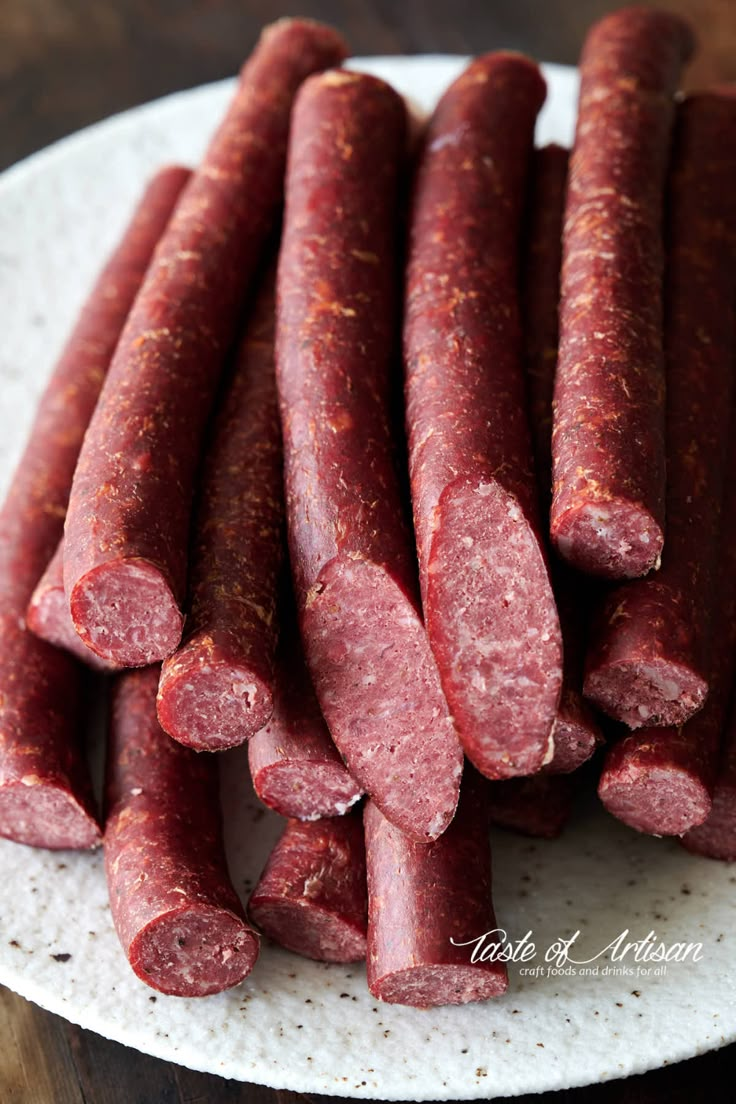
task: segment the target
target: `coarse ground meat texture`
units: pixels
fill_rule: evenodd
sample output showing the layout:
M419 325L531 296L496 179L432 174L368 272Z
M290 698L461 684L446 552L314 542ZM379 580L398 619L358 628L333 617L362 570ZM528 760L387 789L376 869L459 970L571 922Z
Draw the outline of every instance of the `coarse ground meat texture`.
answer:
M736 196L730 184L736 176L736 96L706 93L688 97L679 107L668 193L668 255L665 303L665 351L667 374L667 537L660 570L654 575L615 589L602 606L586 663L585 694L596 706L632 728L683 724L702 706L707 694L711 619L720 598L713 586L718 550L720 511L734 387L734 312L726 306L736 301Z
M187 628L182 645L163 664L157 705L160 724L172 737L198 750L217 750L241 744L265 725L273 709L273 666L278 626L276 614L277 586L283 557L284 525L282 450L274 371L275 267L266 274L246 326L205 457L192 541Z
M216 758L195 752L170 739L159 726L156 716L157 666L118 675L114 690L107 777L107 814L104 839L105 866L113 920L120 942L136 975L153 988L172 996L205 996L235 986L249 974L258 956L259 939L246 922L243 908L229 879L223 844Z
M162 170L151 180L121 239L104 266L82 308L40 400L29 437L0 512L0 635L4 644L0 656L0 835L31 846L87 849L100 843L101 835L81 743L80 669L73 659L30 633L25 616L31 595L61 539L70 486L79 451L119 334L154 249L190 172L177 166Z
M445 93L428 125L418 163L410 224L404 334L407 422L413 509L426 625L445 691L467 757L489 778L533 773L552 757L552 731L561 689L562 642L538 512L537 493L527 415L517 286L523 205L536 116L546 93L537 65L520 55L500 53L477 58Z
M364 840L361 815L354 812L345 816L319 819L308 823L290 819L272 852L248 903L249 916L262 932L280 945L303 956L325 962L351 962L365 959L367 904Z
M164 659L178 647L182 633L190 518L195 480L205 431L227 353L236 334L242 306L280 212L291 107L296 90L309 73L339 63L346 53L342 39L333 30L308 21L282 20L267 28L241 73L236 92L163 237L121 337L77 466L67 515L64 572L73 621L84 642L102 657L132 667Z
M384 813L417 839L434 839L448 826L456 805L462 768L461 751L420 615L414 559L402 505L390 419L396 313L397 223L400 169L405 153L405 108L400 98L386 83L363 74L336 72L309 79L296 101L288 166L285 219L278 275L277 374L284 441L288 536L305 653L319 703L334 740L358 785L372 795Z
M384 817L373 801L368 802L364 810L368 895L367 980L372 995L384 1001L424 1008L447 1004L460 1004L503 995L509 982L504 962L485 960L471 962L475 941L486 935L489 946L495 943L496 922L491 897L491 863L485 783L469 767L465 773L457 815L444 835L430 844L416 843Z
M267 724L248 743L248 757L251 776L256 793L265 804L284 816L305 820L344 815L362 795L361 789L352 777L333 742L320 708L307 670L298 635L294 612L289 605L285 612L277 655L273 713Z
M581 86L575 142L571 157L566 207L560 312L560 345L555 387L551 537L559 553L576 568L611 579L639 577L658 565L664 540L665 488L665 384L662 345L663 213L664 189L675 109L674 98L682 67L694 49L690 26L666 11L631 6L605 16L587 35L580 62Z

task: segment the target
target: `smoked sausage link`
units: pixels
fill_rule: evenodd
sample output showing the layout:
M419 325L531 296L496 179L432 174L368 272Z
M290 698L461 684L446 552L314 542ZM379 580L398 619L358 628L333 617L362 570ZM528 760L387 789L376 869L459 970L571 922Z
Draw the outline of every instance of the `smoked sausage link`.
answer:
M566 208L560 313L560 349L555 385L551 535L558 552L578 569L613 579L642 576L659 563L664 537L665 487L665 387L662 349L663 197L674 114L674 96L682 67L694 48L689 25L666 11L632 6L605 16L587 35L580 63L581 87L576 137L571 159Z
M104 839L105 866L112 914L118 937L136 975L153 988L172 996L205 996L235 986L250 972L258 956L259 940L245 920L244 911L229 878L223 845L218 786L218 765L215 757L200 755L168 738L156 720L157 667L120 674L114 689L107 781L107 815Z
M536 117L546 92L538 66L520 55L500 53L477 58L444 94L429 123L419 160L411 215L404 332L407 420L412 497L426 625L445 691L467 757L487 777L502 778L537 771L552 755L551 733L560 695L562 654L560 629L539 520L531 441L527 420L518 292L522 213Z
M318 699L333 738L358 785L373 796L386 815L417 839L440 836L455 812L463 757L420 615L414 558L403 511L390 423L391 377L396 321L398 174L405 152L406 111L400 97L381 80L357 73L333 72L307 80L296 101L287 175L285 220L278 276L277 375L284 442L288 536L305 652Z
M267 275L239 347L235 369L216 420L212 439L206 454L199 499L195 514L186 636L180 648L163 664L158 697L158 719L168 735L198 750L217 750L242 743L265 725L273 709L273 661L277 633L276 602L284 536L282 450L274 371L275 271Z
M719 579L716 611L711 628L712 642L709 678L711 690L704 707L683 726L641 729L613 744L608 751L598 785L599 796L609 812L639 831L657 835L680 835L705 821L711 810L713 789L717 774L719 753L736 666L736 481L731 477L726 480L721 515L717 572ZM736 426L732 423L725 471L736 472Z
M688 97L679 107L668 199L668 256L665 303L665 353L667 372L667 537L660 570L654 575L616 588L605 602L587 660L585 693L598 707L631 728L682 724L703 705L708 689L708 645L713 605L720 600L714 592L714 571L718 548L720 510L734 381L734 312L728 306L736 301L736 196L732 185L736 175L736 97L707 93Z
M371 994L383 1001L421 1007L463 1003L497 997L506 991L508 981L505 963L488 959L472 962L473 942L485 936L492 942L496 926L491 897L491 860L486 785L469 767L465 774L458 810L452 823L441 838L429 844L414 842L383 816L374 802L368 801L364 813L368 891L367 981Z
M73 621L84 642L103 658L131 667L164 659L176 649L181 636L190 513L201 444L226 353L234 337L242 302L279 214L291 107L297 88L310 72L338 63L346 55L342 40L330 29L304 21L284 20L266 29L243 71L234 97L161 242L122 335L79 459L67 516L64 573Z
M307 670L296 627L288 622L282 628L277 657L273 713L265 727L249 741L248 754L251 776L256 793L265 804L284 816L307 820L342 815L361 797L362 791L350 774L333 742L321 711Z
M0 829L0 835L30 845L53 848L90 848L101 842L79 736L81 730L80 671L73 659L32 634L26 626L26 610L33 591L60 541L72 478L79 451L119 334L156 243L189 174L187 169L172 166L157 174L147 188L129 226L104 267L82 309L41 398L24 453L19 462L0 513Z
M248 904L249 917L267 936L282 946L305 957L328 962L354 962L365 958L367 916L367 897L363 829L360 815L352 813L346 816L320 819L307 823L291 819L271 854Z
M523 277L524 346L530 418L543 516L548 517L551 494L551 446L552 404L557 356L559 287L562 249L562 228L568 167L568 151L557 145L550 144L534 152ZM580 597L581 582L558 561L552 564L552 579L563 638L563 683L554 731L554 755L544 769L548 773L568 773L590 758L603 739L594 715L582 695L585 626Z

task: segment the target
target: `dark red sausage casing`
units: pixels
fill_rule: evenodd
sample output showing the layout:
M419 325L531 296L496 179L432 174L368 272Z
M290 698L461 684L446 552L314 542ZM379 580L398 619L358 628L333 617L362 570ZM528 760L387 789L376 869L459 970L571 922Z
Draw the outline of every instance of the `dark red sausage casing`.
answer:
M26 617L27 626L35 635L59 648L64 649L89 666L103 673L118 669L116 665L100 658L85 645L77 633L72 620L63 580L63 551L64 543L63 537L35 588L28 606Z
M189 608L185 641L163 665L158 696L158 717L163 728L174 738L199 750L217 750L242 743L265 725L273 709L273 667L277 633L276 602L284 536L282 450L274 370L274 336L275 320L274 269L267 274L239 347L234 373L228 385L206 454L194 524L189 583Z
M282 628L277 655L273 713L265 727L249 741L248 754L251 777L258 797L269 807L284 816L306 820L343 815L362 795L361 788L351 776L332 739L318 703L307 669L292 611L288 608L286 621Z
M266 29L241 75L237 91L161 242L122 335L83 447L74 480L67 518L64 575L74 623L83 640L102 657L130 667L163 659L177 648L181 636L190 513L201 444L226 353L234 337L243 300L279 214L292 98L308 73L338 63L345 55L344 43L334 31L310 22L283 20Z
M290 819L272 852L248 903L248 915L264 934L282 946L305 957L328 962L350 962L364 959L366 946L367 900L364 840L361 815L352 813L346 816L319 819L308 823Z
M620 740L609 748L599 781L598 794L609 812L639 831L657 835L680 835L705 821L711 810L713 789L717 774L719 750L736 668L736 480L728 478L724 492L719 542L717 611L712 623L713 641L710 671L711 691L704 707L683 726L642 729ZM732 424L726 468L729 473L736 471L736 425Z
M664 538L665 488L665 385L662 347L663 199L674 113L674 98L682 66L693 50L693 38L687 23L665 11L632 6L606 16L588 32L580 62L581 86L576 137L571 159L566 208L560 313L560 345L555 387L551 537L559 553L576 568L612 579L641 576L658 565Z
M491 860L486 785L471 769L466 769L457 815L443 836L430 844L414 842L386 819L371 800L364 809L368 894L367 980L372 995L384 1001L422 1007L483 1000L504 994L508 983L506 967L502 961L471 961L476 941L483 938L487 948L498 943L491 894Z
M107 811L104 840L105 865L112 916L118 936L135 974L149 986L173 996L205 996L235 986L248 975L258 956L259 939L246 922L242 905L229 879L223 844L216 758L195 753L167 737L156 719L157 666L119 675L114 690L106 791Z
M358 784L374 797L386 815L418 839L434 838L444 830L455 812L463 757L420 616L414 559L402 505L390 419L396 311L398 179L405 152L406 111L400 97L381 80L356 73L334 72L307 80L296 101L287 175L285 220L278 276L277 372L284 442L288 535L305 652L319 701L333 738Z
M708 647L713 609L721 599L714 591L714 573L718 552L719 522L734 381L734 312L728 306L736 301L736 196L731 182L736 178L736 97L707 93L688 97L679 107L668 202L668 257L665 305L665 351L667 371L667 538L660 570L653 576L616 588L603 606L587 660L585 693L597 706L631 728L682 724L703 705L708 689Z
M426 624L444 689L467 756L483 774L494 779L535 772L552 756L551 734L560 694L562 653L560 629L541 533L526 407L517 284L523 203L536 116L546 93L538 66L520 55L500 53L477 58L444 94L429 123L418 165L411 215L404 332L407 420L413 508Z
M552 403L557 355L559 286L562 250L562 229L568 165L568 150L552 144L534 151L523 276L523 337L530 419L543 517L548 518L551 490L551 445ZM568 773L589 759L603 738L592 711L582 697L582 683L586 627L580 601L581 581L557 561L551 571L564 645L563 684L554 730L554 755L544 769L548 773Z
M70 486L81 443L119 334L150 257L189 173L185 168L173 167L160 171L149 185L125 233L100 274L81 311L42 396L28 440L0 513L0 634L3 644L0 654L0 834L18 842L50 848L89 848L101 842L88 775L80 747L79 669L73 658L34 636L25 626L26 609L34 588L61 539Z

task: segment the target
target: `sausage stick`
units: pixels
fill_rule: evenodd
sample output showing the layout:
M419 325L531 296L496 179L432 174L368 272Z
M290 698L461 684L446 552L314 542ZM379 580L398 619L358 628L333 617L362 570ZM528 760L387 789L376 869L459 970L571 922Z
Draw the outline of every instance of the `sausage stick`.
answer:
M350 774L333 742L321 711L307 670L296 627L288 622L282 630L277 656L273 714L264 728L249 741L248 754L251 776L256 793L265 804L283 816L305 820L342 815L360 798L362 791Z
M486 935L489 946L498 942L492 937L497 927L491 899L491 867L486 782L467 769L457 814L442 838L429 844L415 843L383 816L374 802L368 801L364 813L368 891L367 981L372 994L383 1001L423 1007L483 1000L504 994L508 983L506 967L502 961L471 961L474 941Z
M736 666L736 479L726 480L721 518L717 575L720 579L717 612L714 618L710 676L711 691L704 707L683 726L641 729L611 745L599 780L598 793L609 812L639 831L657 835L681 835L706 820L711 809L719 752ZM732 427L726 467L727 472L736 471L736 436Z
M281 441L274 369L274 271L267 274L240 344L234 374L228 385L205 458L200 494L195 514L187 627L184 643L163 664L158 695L158 718L165 732L196 750L217 750L242 743L265 725L273 709L273 663L277 632L276 601L283 546L283 485Z
M736 97L707 93L688 97L679 107L668 203L668 258L665 306L665 349L667 372L667 537L660 570L655 575L616 588L605 601L586 664L585 693L599 708L630 727L681 725L703 705L708 689L708 644L714 595L714 571L718 548L719 510L713 506L721 502L734 380L734 314L728 305L736 302L736 199L733 188L736 171Z
M566 207L560 314L560 347L555 387L551 537L560 554L578 569L613 579L641 576L658 564L664 539L665 475L664 422L665 386L662 348L663 196L674 115L674 98L682 66L693 50L693 37L687 24L668 12L631 6L605 16L587 35L580 63L581 88L576 136L571 161Z
M526 411L517 283L523 200L536 116L546 93L538 67L520 55L500 53L477 58L444 94L428 126L417 171L411 215L404 334L410 474L425 619L443 685L466 755L482 773L493 779L533 773L552 757L551 735L560 694L562 658L560 628L543 545Z
M285 220L278 276L277 372L284 442L288 534L305 653L320 705L334 740L359 786L373 796L385 814L413 837L426 840L439 836L454 815L463 759L420 614L413 554L403 514L390 423L391 369L396 316L396 232L399 174L405 151L405 109L401 98L384 82L358 73L335 72L309 79L296 100L287 174Z
M524 347L531 426L537 470L537 478L544 516L548 516L550 496L552 403L557 356L559 287L562 247L562 228L568 165L568 151L553 144L534 152L523 280ZM580 580L574 578L558 561L552 565L552 578L563 637L563 685L554 730L554 755L544 769L548 773L566 773L575 769L588 759L603 740L599 727L582 694L585 625L580 603Z
M251 919L268 937L282 946L303 956L325 962L352 962L364 959L366 946L367 900L364 841L361 816L353 813L346 816L321 819L307 823L290 819L271 854L249 901L248 912Z
M234 97L161 242L122 335L76 469L67 517L64 574L74 624L85 643L103 658L131 667L161 660L173 652L181 639L189 524L195 475L203 436L225 356L234 337L242 302L279 214L291 105L297 88L309 73L339 62L345 54L343 42L332 30L310 22L283 20L266 29L243 71Z
M258 956L259 940L245 920L244 911L229 878L223 845L218 786L218 764L214 757L200 755L170 739L159 726L156 716L157 667L120 674L114 688L106 793L107 811L104 839L105 867L114 926L133 970L147 985L172 996L205 996L235 986L250 972Z
M148 186L128 228L97 279L43 393L28 440L0 513L0 633L3 643L0 653L0 834L18 842L50 848L89 848L101 842L88 777L79 742L81 728L79 670L73 659L30 633L24 620L33 589L59 543L75 464L114 347L155 245L171 213L189 171L176 167L161 171Z

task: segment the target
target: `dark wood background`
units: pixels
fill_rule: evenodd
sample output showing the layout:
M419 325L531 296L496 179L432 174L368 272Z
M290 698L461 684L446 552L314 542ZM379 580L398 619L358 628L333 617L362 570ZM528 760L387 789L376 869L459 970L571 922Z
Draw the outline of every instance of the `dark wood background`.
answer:
M345 32L355 54L444 52L477 53L500 47L515 48L546 60L575 64L586 26L617 4L601 0L294 0L290 6L261 0L0 0L0 168L87 124L155 97L234 74L253 44L262 24L284 14L304 14L330 22ZM226 1081L144 1056L76 1027L0 987L0 1103L13 1104L295 1104L312 1098ZM683 1104L736 1101L736 1048L732 1047L689 1062L630 1079L588 1088L516 1099L532 1104ZM691 17L701 40L701 52L688 77L689 87L736 78L736 0L670 0L668 7Z

